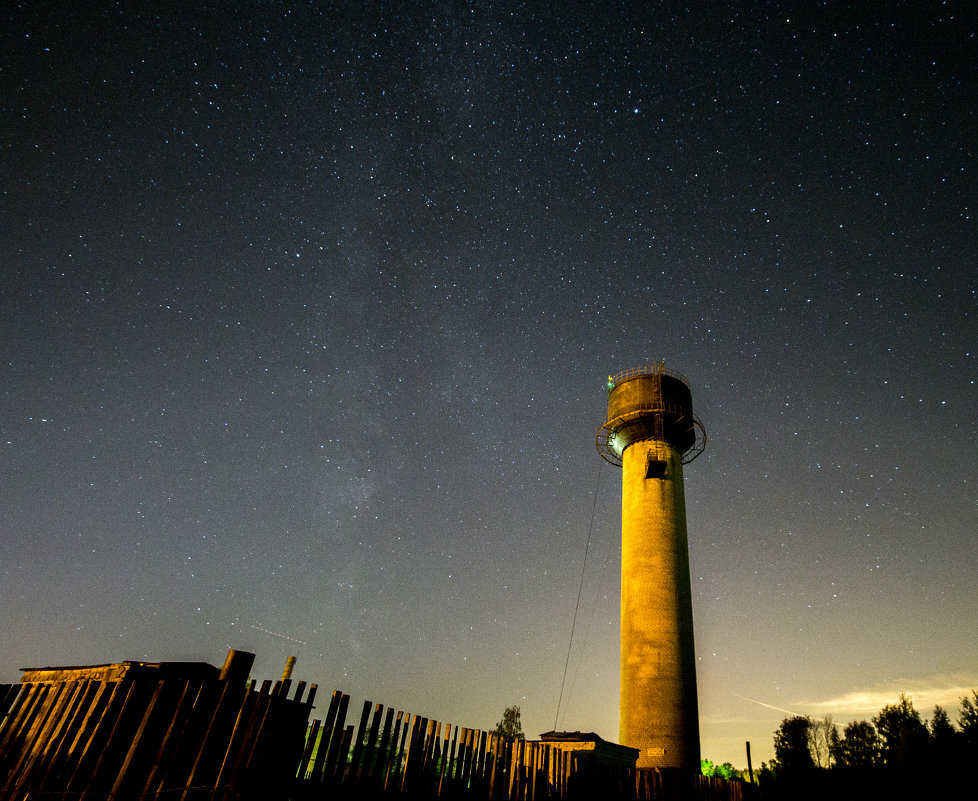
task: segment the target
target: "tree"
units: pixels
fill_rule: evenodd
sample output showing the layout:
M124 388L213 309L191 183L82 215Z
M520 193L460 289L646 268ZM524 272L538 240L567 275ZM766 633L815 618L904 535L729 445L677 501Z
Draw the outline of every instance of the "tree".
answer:
M929 737L927 727L905 694L901 694L898 703L884 707L873 721L882 743L883 760L888 765L915 768L924 760Z
M704 776L721 778L726 780L737 779L743 779L744 772L733 767L732 763L728 762L716 765L710 760L706 759L701 759L701 772Z
M972 690L973 699L966 696L961 699L962 712L959 717L958 721L960 729L965 741L971 749L978 749L978 690Z
M744 774L743 771L734 768L730 762L726 762L716 766L715 767L713 775L726 780L738 779L742 779Z
M505 709L502 718L497 724L492 733L496 735L501 736L510 741L521 741L525 739L522 729L520 717L520 708L517 704Z
M930 736L928 760L928 770L932 773L936 773L945 776L958 773L960 763L969 761L964 757L964 747L963 737L954 727L945 709L939 705L935 707L930 726Z
M820 768L830 768L832 758L831 749L834 733L837 737L836 727L830 715L821 720L811 720L808 733L809 741L809 747L814 765Z
M957 733L945 709L938 704L934 709L933 715L930 727L930 736L932 744L939 749L951 748Z
M795 776L813 771L814 764L809 746L809 733L812 723L811 718L804 716L795 716L783 720L775 734L774 743L778 775Z
M772 787L776 785L777 779L774 765L762 761L759 768L755 772L755 777L757 784L763 787Z
M872 767L878 762L880 753L880 739L873 725L866 720L849 722L844 729L842 739L836 733L833 739L832 756L837 767L844 769L857 770L864 770Z

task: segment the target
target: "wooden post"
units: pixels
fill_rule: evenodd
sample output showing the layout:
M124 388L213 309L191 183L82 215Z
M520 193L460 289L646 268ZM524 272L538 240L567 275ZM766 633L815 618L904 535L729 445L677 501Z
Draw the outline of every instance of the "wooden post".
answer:
M312 780L318 782L323 781L323 775L330 743L330 739L335 727L335 720L342 693L334 691L331 698L326 718L323 724L320 739L316 747L314 761L312 767Z
M110 798L121 791L128 771L135 760L138 764L144 764L145 760L136 760L137 750L140 746L161 695L164 690L164 681L157 681L155 688L145 707L145 710L135 731L131 735L131 742L117 774L114 782L109 792Z
M67 785L67 790L82 797L91 786L95 774L105 754L107 747L132 690L133 684L132 680L124 679L120 681L108 681L104 683L108 686L106 705L98 707L97 717L83 747L80 752L73 775Z
M186 801L195 782L202 782L206 780L207 769L210 765L205 758L213 744L209 741L212 733L222 720L237 699L240 704L240 697L230 689L234 686L229 682L221 682L219 693L203 732L203 736L199 741L198 752L186 779L182 801ZM268 682L264 682L262 695L267 695L267 688Z
M311 777L310 772L311 767L310 762L312 758L313 750L317 744L321 722L316 718L312 724L311 728L307 728L305 744L299 768L297 772L297 779L304 780Z
M480 788L484 787L486 783L486 776L488 769L488 732L482 731L477 733L478 738L477 747L477 763L476 780L473 785Z
M365 701L363 705L359 725L356 731L356 737L353 749L352 758L352 770L354 782L358 782L360 777L361 767L361 763L364 745L364 738L368 727L370 711L373 704L369 701Z
M350 725L345 728L340 746L340 755L339 774L341 778L341 783L346 782L348 778L348 770L350 766L347 761L349 755L351 750L351 745L354 735L354 726Z
M432 719L429 723L425 743L424 755L422 763L422 768L424 776L424 784L425 792L427 792L433 783L434 771L439 754L439 743L441 731L441 723Z
M383 716L384 708L381 704L376 704L374 708L374 713L362 759L362 774L368 781L372 781L374 773L375 750L380 731Z
M386 780L386 776L391 747L391 736L395 710L392 708L388 708L385 715L383 727L370 770L374 778L374 783L381 787Z
M333 724L324 771L324 779L340 785L343 781L347 755L343 750L343 742L345 738L344 727L350 699L348 695L340 693L340 696Z
M410 737L408 741L402 780L402 792L416 792L416 779L420 774L420 764L423 758L424 738L423 733L428 722L427 718L420 718L415 715L410 732Z
M19 775L27 780L31 786L36 785L36 781L30 781L31 774L37 772L39 778L44 777L43 764L53 751L57 734L77 689L77 682L69 682L56 689L55 695L48 700L44 713L34 733L28 735L29 749L24 749L24 759L14 775Z
M190 725L191 714L204 692L205 682L197 681L185 681L179 686L178 699L173 709L171 720L165 730L149 769L140 796L147 796L163 786L167 777L178 763L176 758Z
M56 747L46 754L46 759L43 769L43 775L35 786L39 792L50 783L57 788L70 762L70 751L78 731L86 717L85 712L97 692L99 683L92 680L78 681L79 689L72 707L69 711L61 731L58 735Z
M42 684L29 685L18 698L15 707L10 714L11 720L6 727L4 741L0 745L5 746L9 743L30 740L31 733L43 708L50 690L50 686ZM17 769L26 756L20 749L12 749L12 754L18 761L9 765L0 765L0 768L5 768L7 774L12 777L17 776Z
M449 724L445 724L444 739L440 749L441 753L441 763L439 769L436 796L441 798L445 785L445 778L449 775L449 771L451 758L451 736L453 727Z
M226 660L220 672L219 679L229 681L245 683L255 660L255 654L248 652L230 649L227 655Z
M401 759L404 747L404 740L408 725L409 716L399 710L396 714L395 723L391 738L390 753L388 758L384 780L384 787L385 791L397 785L401 767Z

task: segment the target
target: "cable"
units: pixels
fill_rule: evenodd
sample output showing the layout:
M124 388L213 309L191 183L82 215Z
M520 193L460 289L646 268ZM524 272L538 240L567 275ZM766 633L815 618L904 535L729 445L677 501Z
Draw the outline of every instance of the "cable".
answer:
M602 467L604 460L598 466L595 489L593 495L592 510L585 550L578 593L575 607L569 644L561 684L557 708L555 715L554 730L557 730L559 716L571 653L574 636L583 587L591 538L592 535Z

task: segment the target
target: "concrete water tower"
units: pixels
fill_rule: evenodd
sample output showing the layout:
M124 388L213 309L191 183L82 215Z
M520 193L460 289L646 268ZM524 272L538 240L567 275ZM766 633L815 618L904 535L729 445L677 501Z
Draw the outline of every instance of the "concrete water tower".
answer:
M686 378L657 364L630 369L609 378L608 418L595 437L599 453L611 464L622 467L622 526L620 711L619 743L641 750L637 767L679 768L700 772L700 752L692 611L683 476L683 466L704 451L705 431L692 411L691 393Z

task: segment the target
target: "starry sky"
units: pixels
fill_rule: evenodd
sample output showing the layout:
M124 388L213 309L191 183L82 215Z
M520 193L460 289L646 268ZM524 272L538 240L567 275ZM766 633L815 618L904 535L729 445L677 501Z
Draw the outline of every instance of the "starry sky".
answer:
M624 4L266 2L217 4L15 3L0 30L0 682L19 680L21 666L195 659L221 664L229 647L257 652L256 676L276 679L289 653L298 656L295 678L461 725L490 728L514 702L530 737L556 727L617 738L620 474L594 451L610 373L660 360L687 376L709 443L685 473L703 757L745 766L744 741L751 740L755 765L773 755L772 733L786 713L866 719L905 690L924 715L978 687L978 359L976 20L965 2Z

